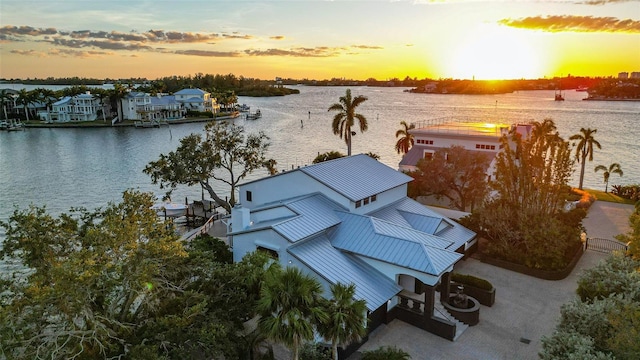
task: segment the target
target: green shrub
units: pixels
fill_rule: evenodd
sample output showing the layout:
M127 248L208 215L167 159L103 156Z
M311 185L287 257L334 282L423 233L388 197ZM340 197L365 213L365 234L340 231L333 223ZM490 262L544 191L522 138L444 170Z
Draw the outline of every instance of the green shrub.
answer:
M387 346L383 347L370 351L365 351L362 355L362 360L407 360L411 359L410 355L406 352L394 346L394 347Z
M321 344L306 343L300 350L299 358L305 360L331 360L332 358L331 354L331 350L327 347Z
M471 286L485 290L490 291L493 289L493 285L489 281L470 275L461 274L457 273L451 273L451 280L458 283Z

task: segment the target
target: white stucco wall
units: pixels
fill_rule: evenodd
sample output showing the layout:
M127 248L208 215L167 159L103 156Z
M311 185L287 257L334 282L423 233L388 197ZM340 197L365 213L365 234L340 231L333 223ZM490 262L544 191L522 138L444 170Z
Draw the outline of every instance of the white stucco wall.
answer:
M233 235L230 245L232 246L233 254L233 262L239 262L247 254L256 251L257 247L261 246L278 252L278 256L281 261L288 261L290 256L286 251L287 246L290 244L278 234L270 229L265 229L241 234Z

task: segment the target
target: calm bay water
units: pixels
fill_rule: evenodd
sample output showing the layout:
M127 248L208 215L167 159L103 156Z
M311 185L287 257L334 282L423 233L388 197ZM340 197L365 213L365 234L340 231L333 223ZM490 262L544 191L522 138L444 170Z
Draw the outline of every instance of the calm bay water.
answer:
M132 188L164 194L142 171L147 163L176 148L181 138L191 133L203 132L203 122L152 129L119 128L85 129L28 129L23 132L0 132L0 219L7 220L15 207L24 208L30 204L45 205L50 212L57 214L79 205L91 209L104 206L111 201L119 201L124 190ZM353 95L363 95L370 98L357 109L369 120L369 132L353 137L353 153L373 152L380 155L383 163L395 168L402 157L395 152L395 133L401 121L414 122L447 117L454 118L484 119L488 122L514 122L552 118L565 139L578 132L581 127L597 128L596 138L603 146L595 152L593 162L587 163L585 174L585 187L603 189L602 173L594 173L593 168L600 164L607 166L613 162L619 162L624 172L623 178L613 174L610 184L625 184L640 183L640 145L638 141L640 126L640 102L601 102L581 101L587 93L570 91L565 92L566 102L553 101L553 91L534 91L500 95L434 95L405 93L403 88L350 87ZM271 139L270 157L276 159L280 170L309 164L318 153L335 150L347 153L344 141L331 133L332 114L326 109L345 93L346 87L299 87L301 94L282 97L260 98L239 97L239 102L249 104L253 112L259 108L263 115L260 120L248 121L241 118L233 120L236 124L245 126L247 132L264 131ZM199 187L181 187L174 194L173 201L184 201L185 196L194 199L202 197ZM251 175L251 179L267 175L262 170ZM577 185L577 168L571 185Z

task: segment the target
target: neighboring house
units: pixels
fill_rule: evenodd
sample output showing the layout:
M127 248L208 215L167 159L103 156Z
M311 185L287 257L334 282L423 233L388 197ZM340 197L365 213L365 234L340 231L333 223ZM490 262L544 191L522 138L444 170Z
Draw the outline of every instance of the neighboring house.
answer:
M71 97L67 96L56 102L52 106L50 113L51 118L47 121L59 122L82 121L93 121L98 119L98 113L103 111L102 101L88 91L85 93Z
M475 243L476 234L451 220L407 197L407 184L412 178L385 165L363 154L307 166L239 185L239 202L232 210L228 239L236 262L252 251L265 251L285 266L295 266L318 279L325 289L325 296L330 297L330 283L356 283L356 298L366 301L370 331L382 324L397 318L451 340L465 327L433 310L437 301L435 287L444 282L442 297L448 299L449 274L454 266Z
M174 95L157 94L156 96L141 92L129 92L122 100L124 115L124 119L135 120L161 120L178 119L184 117L186 112L183 103L177 101Z
M512 125L492 123L452 121L448 120L434 120L416 124L415 128L409 131L414 137L414 144L408 153L404 155L399 165L399 170L405 172L416 170L417 163L420 159L432 157L436 150L450 147L454 145L461 146L468 150L488 154L491 161L486 173L490 176L494 174L495 168L495 159L502 147L500 140L502 136L507 134L513 129L527 137L531 130L531 125L527 124Z
M199 111L203 112L208 111L215 113L219 112L219 106L217 103L216 99L211 97L209 93L204 91L200 89L194 89L191 88L187 89L183 89L175 93L174 94L176 101L184 105L185 110Z

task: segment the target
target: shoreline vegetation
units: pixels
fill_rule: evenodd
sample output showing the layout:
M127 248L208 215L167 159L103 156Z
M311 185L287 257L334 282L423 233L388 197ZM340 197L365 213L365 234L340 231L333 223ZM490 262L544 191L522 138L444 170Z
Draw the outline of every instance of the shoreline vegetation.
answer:
M269 80L240 77L231 74L225 75L197 74L193 76L173 76L150 80L143 78L117 79L63 78L27 79L0 79L0 86L13 84L73 86L97 86L115 84L125 85L130 89L152 93L172 93L181 89L190 87L204 89L214 94L220 94L231 91L238 96L264 97L273 96L281 96L299 93L299 90L285 87L294 85L317 86L360 86L383 87L412 87L406 92L430 94L464 94L477 95L504 94L519 91L538 90L583 91L588 93L587 101L640 101L640 78L592 77L580 77L572 76L536 79L484 80L453 79L449 78L439 79L395 78L384 80L369 78L365 80L357 80L341 78L323 79L325 80L280 78Z
M105 122L101 120L72 122L64 122L48 123L37 120L23 121L23 123L26 128L107 128L130 127L136 127L136 123L140 123L142 120L126 120L112 124L110 119ZM159 126L175 125L191 123L208 122L213 121L233 119L241 116L239 112L226 112L213 114L213 117L192 117L168 120L157 124Z

